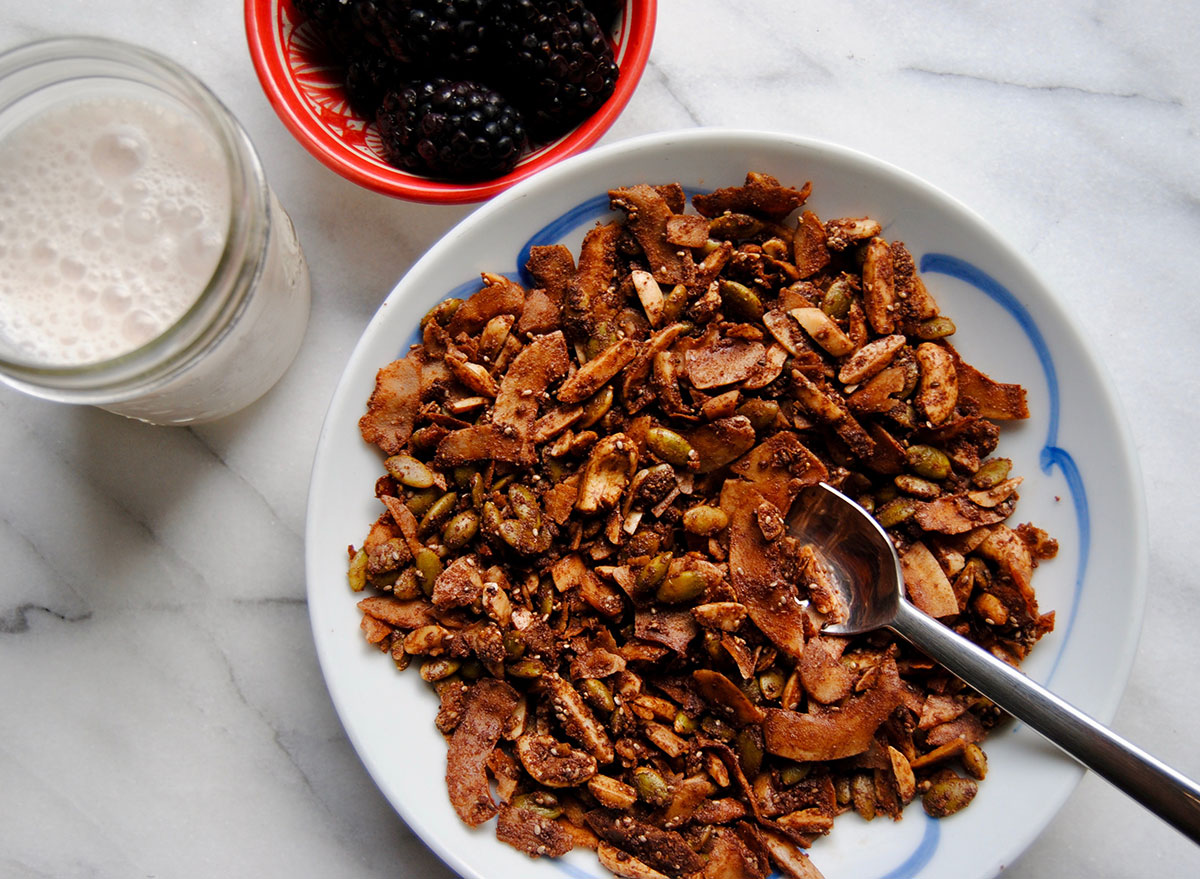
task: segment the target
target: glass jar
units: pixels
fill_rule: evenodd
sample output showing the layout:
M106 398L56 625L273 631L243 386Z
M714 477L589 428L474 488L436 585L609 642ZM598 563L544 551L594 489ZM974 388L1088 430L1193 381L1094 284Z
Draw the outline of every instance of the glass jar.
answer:
M252 143L234 117L200 81L175 63L145 49L105 39L69 38L33 43L0 55L0 379L21 391L50 400L91 405L156 424L191 424L223 417L255 401L278 381L296 354L308 323L310 296L308 271L292 224L270 189Z

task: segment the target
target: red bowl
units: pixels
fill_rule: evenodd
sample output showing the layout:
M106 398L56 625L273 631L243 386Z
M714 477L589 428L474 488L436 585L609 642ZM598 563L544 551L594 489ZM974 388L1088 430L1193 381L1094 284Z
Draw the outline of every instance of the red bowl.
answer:
M620 71L613 95L590 117L560 138L525 154L510 173L482 182L458 183L435 180L392 167L383 159L376 125L352 114L337 68L314 58L315 35L294 9L292 0L246 0L244 11L250 53L262 87L280 119L303 146L327 167L364 187L391 196L417 202L449 204L481 202L550 165L590 147L606 132L631 98L645 67L655 29L657 0L628 0L614 31L614 52Z

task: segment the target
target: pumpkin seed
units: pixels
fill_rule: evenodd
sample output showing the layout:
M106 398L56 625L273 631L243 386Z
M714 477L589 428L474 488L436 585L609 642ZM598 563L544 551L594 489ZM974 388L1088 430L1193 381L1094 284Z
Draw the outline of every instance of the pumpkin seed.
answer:
M910 498L896 498L883 506L874 516L882 527L889 528L908 520L916 511L916 501Z
M426 536L440 528L453 512L457 499L457 494L453 492L446 492L431 505L425 513L418 527L418 535Z
M703 536L710 536L726 528L729 523L729 517L721 508L709 505L697 505L687 510L683 516L683 526L688 532Z
M529 810L544 818L553 820L559 818L563 813L563 809L553 795L542 791L519 794L513 797L511 804L514 808Z
M965 748L961 759L964 767L969 774L976 779L982 780L987 776L987 757L983 750L976 743L968 743Z
M459 660L446 658L433 658L421 663L420 674L422 679L430 683L442 680L457 672L462 664Z
M420 489L428 488L434 484L434 475L432 470L421 461L409 455L399 454L388 457L384 462L385 470L398 482L408 487Z
M764 309L760 298L751 288L736 281L722 279L719 283L719 291L722 297L722 304L728 315L747 321L759 321L763 317Z
M978 488L985 489L991 488L1008 478L1011 470L1012 462L1006 458L991 458L984 462L971 478L972 484Z
M747 399L737 410L735 414L747 417L756 433L762 433L773 426L780 413L780 408L777 402L758 398Z
M679 434L667 428L659 426L653 426L647 431L646 438L647 447L660 459L676 467L684 467L688 465L694 455L694 451L690 443Z
M614 392L612 386L607 384L591 397L584 407L583 412L577 426L582 429L590 428L598 422L611 408L614 398Z
M435 552L427 547L423 547L416 555L414 562L417 579L422 591L427 597L432 596L435 582L444 570L443 562Z
M691 601L703 595L707 587L707 579L701 572L694 570L685 570L664 580L656 591L656 597L660 602L668 604L677 604Z
M611 691L607 684L602 680L594 678L585 678L581 683L583 694L594 707L602 711L611 713L617 707Z
M916 329L916 336L923 340L931 340L943 338L956 333L956 327L954 323L949 317L937 316L921 322Z
M670 801L670 789L666 782L658 771L648 766L639 766L633 770L634 785L640 798L652 806L664 806Z
M647 592L658 588L663 582L667 574L673 553L665 552L654 557L641 568L636 576L635 583L639 592Z
M951 774L933 782L922 798L922 805L927 814L935 818L942 818L955 813L968 805L977 793L978 785L976 781Z
M479 516L472 510L467 510L459 513L449 520L442 531L442 541L449 550L459 550L468 544L477 535L479 528Z
M448 323L463 303L462 298L451 297L433 306L422 318L419 325L422 331L431 320L443 325Z
M367 555L364 550L359 549L349 564L348 575L348 580L350 588L355 592L360 592L366 587L367 573Z
M948 456L940 450L928 445L919 444L908 447L907 454L909 467L919 476L929 479L939 481L946 478L951 473L951 465Z
M828 316L832 318L843 318L848 314L853 301L852 297L845 284L835 284L823 295L819 308Z

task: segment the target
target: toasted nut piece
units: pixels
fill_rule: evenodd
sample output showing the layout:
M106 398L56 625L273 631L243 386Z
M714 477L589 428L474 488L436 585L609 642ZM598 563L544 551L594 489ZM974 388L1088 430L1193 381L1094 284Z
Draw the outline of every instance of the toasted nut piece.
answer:
M815 342L832 355L840 357L851 353L855 347L853 342L821 308L807 307L792 309L790 313L812 338Z
M825 224L825 232L827 240L827 246L832 250L843 250L852 244L874 238L881 232L882 228L878 222L868 217L859 218L841 218L829 220Z
M810 807L779 816L777 820L780 826L794 832L805 834L820 834L827 833L833 827L833 818L825 814L815 807Z
M758 684L763 697L771 701L779 700L786 684L786 680L783 670L777 667L773 667L761 673L758 677Z
M634 288L652 327L656 328L662 325L664 313L664 295L662 289L651 273L640 270L633 270L630 275Z
M868 243L864 255L862 280L864 310L870 326L876 333L883 335L892 333L895 327L893 312L895 297L892 256L890 247L883 239L876 237Z
M356 592L360 592L366 587L368 555L364 550L359 549L355 554L351 560L348 571L348 582L352 591Z
M955 813L968 805L978 791L977 781L952 775L941 778L933 782L922 798L922 805L927 814L935 818L943 818Z
M587 781L587 785L590 792L604 806L624 811L633 805L637 799L637 792L635 788L616 779L601 774L597 774Z
M512 603L508 595L498 583L489 580L484 583L484 587L480 597L481 605L489 617L506 627L512 615Z
M606 842L600 842L597 847L597 855L601 866L618 876L628 879L669 879L666 875L651 867L638 858L625 852Z
M548 787L573 787L585 782L596 774L597 766L595 758L581 750L574 749L548 735L533 735L525 734L516 740L517 755L525 769L538 782Z
M708 505L698 505L688 509L683 516L684 529L691 533L703 536L708 536L718 533L727 527L729 523L729 516L719 507Z
M438 656L445 652L452 637L451 632L442 626L433 623L416 628L404 638L404 650L411 655L423 655Z
M901 752L894 747L889 745L887 751L901 801L906 804L915 797L916 789L916 780L909 761Z
M967 491L967 496L970 501L978 506L990 509L1000 505L1012 497L1023 481L1022 476L1005 480L985 490Z
M895 355L906 344L906 338L901 334L891 334L871 342L858 349L840 366L837 379L844 384L858 384L877 374L890 364Z
M1009 613L1004 604L995 596L988 592L977 592L972 600L971 604L976 613L987 623L1002 626L1008 622Z
M958 392L957 377L952 355L942 346L931 342L924 342L915 351L921 374L920 383L915 400L917 407L923 412L930 423L936 426L945 422L953 412L957 404Z
M740 627L747 617L747 610L744 605L734 602L715 602L696 606L691 611L694 618L703 626L730 632L736 631Z
M387 457L384 462L385 469L398 482L410 488L428 488L434 484L434 472L422 462L412 456L404 454L400 454Z
M496 397L499 387L495 380L487 369L481 365L468 360L465 354L454 349L447 352L444 359L454 376L466 387L477 394L492 398Z
M572 376L562 383L557 393L558 399L564 403L579 403L589 398L600 388L609 381L634 358L638 349L637 344L629 339L622 339L607 348L594 359L588 361Z
M592 513L602 509L610 509L616 505L636 466L637 460L637 447L624 433L616 433L601 439L593 449L583 473L575 506L580 512Z

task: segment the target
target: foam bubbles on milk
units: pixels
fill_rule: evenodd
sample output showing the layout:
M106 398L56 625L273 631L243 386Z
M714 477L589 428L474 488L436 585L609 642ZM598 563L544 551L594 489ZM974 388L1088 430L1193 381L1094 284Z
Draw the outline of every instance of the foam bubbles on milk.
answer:
M229 182L225 159L210 134L195 120L165 104L114 96L57 106L23 124L0 141L0 335L21 356L49 365L80 365L121 356L154 338L186 312L204 289L221 255L229 219Z

